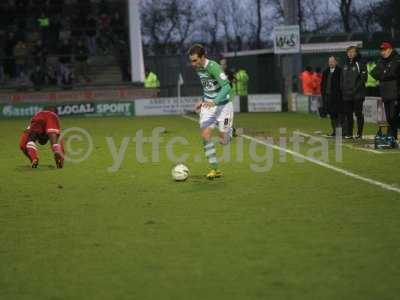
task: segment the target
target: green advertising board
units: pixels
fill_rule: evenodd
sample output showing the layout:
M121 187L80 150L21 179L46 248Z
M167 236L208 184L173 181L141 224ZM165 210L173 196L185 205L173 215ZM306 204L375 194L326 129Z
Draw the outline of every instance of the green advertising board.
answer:
M135 107L134 102L102 102L100 103L68 103L55 105L57 108L59 116L134 116L135 114ZM0 104L0 118L30 117L45 107L50 105L54 106L53 104L45 103L41 103L39 104Z

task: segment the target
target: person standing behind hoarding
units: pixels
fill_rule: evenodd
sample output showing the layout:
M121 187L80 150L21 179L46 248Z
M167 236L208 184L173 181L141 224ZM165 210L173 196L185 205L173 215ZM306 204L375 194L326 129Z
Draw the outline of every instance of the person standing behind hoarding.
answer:
M380 50L381 58L376 67L371 74L373 78L380 81L380 93L384 103L386 119L390 126L388 134L397 139L398 128L400 124L400 105L399 101L400 97L400 57L390 42L383 42L380 46Z
M353 129L354 125L353 114L356 114L357 124L357 130L356 139L361 139L362 137L364 124L363 105L365 98L365 85L367 78L367 70L366 65L362 63L358 48L354 46L347 47L347 58L342 69L341 86L341 90L343 98L344 108L344 133L346 139L353 139Z
M326 110L330 117L331 122L332 132L329 136L334 138L337 134L336 129L342 127L343 111L343 104L342 97L340 89L341 73L341 69L338 65L337 59L333 56L331 56L328 61L328 67L324 71L322 75L321 88L323 106L327 109Z

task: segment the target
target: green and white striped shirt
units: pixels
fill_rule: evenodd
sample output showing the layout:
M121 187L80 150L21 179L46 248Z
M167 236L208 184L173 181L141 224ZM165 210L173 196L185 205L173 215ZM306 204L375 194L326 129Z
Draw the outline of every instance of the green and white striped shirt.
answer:
M231 89L230 83L226 74L222 70L219 64L214 61L207 59L204 68L197 69L197 73L201 81L203 89L203 97L204 101L213 101L217 105L223 105L232 100L229 93Z

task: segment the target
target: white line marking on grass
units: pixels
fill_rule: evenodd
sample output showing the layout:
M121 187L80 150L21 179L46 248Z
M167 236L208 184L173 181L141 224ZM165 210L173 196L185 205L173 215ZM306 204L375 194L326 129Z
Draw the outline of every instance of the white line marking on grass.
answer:
M182 115L183 118L197 122L198 122L198 119L196 118L185 115Z
M376 154L386 154L383 152L372 149L368 149L364 148L354 147L353 145L349 145L344 143L340 143L342 144L340 145L350 149L369 152ZM327 139L324 137L316 136L305 133L300 131L295 131L300 135L301 135L305 137L312 138L322 138ZM333 140L334 142L334 139Z
M384 183L365 177L356 174L340 168L331 165L313 158L308 157L300 153L284 148L280 147L276 145L269 144L263 141L247 135L243 134L241 136L247 139L272 148L281 151L288 153L294 156L308 161L334 171L356 179L363 181L382 188L386 190L392 191L400 193L400 189L388 184Z
M286 148L281 147L276 145L270 144L256 138L244 134L240 135L246 139L247 139L274 149L276 150L283 151L294 156L308 161L315 164L352 178L360 180L379 187L386 190L395 192L400 194L400 189L388 184L378 181L365 177L359 175L351 172L344 169L339 168L316 159L306 156L302 154ZM186 119L197 122L198 120L195 118L183 115L185 116L182 116Z

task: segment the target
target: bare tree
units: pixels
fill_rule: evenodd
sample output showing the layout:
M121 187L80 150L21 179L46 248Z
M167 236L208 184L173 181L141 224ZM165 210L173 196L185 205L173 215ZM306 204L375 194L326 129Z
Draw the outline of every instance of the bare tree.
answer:
M352 31L351 24L351 19L352 15L351 11L353 0L336 0L336 5L338 6L340 13L341 18L342 20L343 28L345 32L349 33Z
M196 12L198 11L193 3L183 0L145 0L141 2L142 28L143 34L147 42L152 45L153 52L157 54L162 54L179 51L183 48L190 35L193 34L196 17Z
M256 2L256 11L257 15L256 28L256 39L255 43L257 48L261 48L262 46L261 33L263 24L262 23L262 5L261 0L255 0Z
M301 27L303 32L310 32L317 33L324 32L333 27L332 24L334 24L336 20L336 15L329 8L328 2L323 3L319 0L304 0L301 4L300 11L301 9L303 17L302 19L302 23Z

